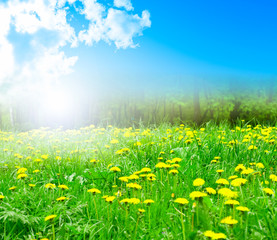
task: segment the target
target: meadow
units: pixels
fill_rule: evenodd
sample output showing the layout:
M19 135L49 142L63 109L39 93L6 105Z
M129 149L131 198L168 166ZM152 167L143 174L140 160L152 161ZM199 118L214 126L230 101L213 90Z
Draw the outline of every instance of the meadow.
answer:
M241 120L234 127L227 123L214 124L209 122L199 128L185 125L169 125L163 124L157 127L121 128L109 126L101 128L93 125L75 130L52 129L42 128L25 132L14 132L0 131L0 239L37 239L41 240L54 239L169 239L277 239L276 194L276 137L277 129L275 125L257 125Z

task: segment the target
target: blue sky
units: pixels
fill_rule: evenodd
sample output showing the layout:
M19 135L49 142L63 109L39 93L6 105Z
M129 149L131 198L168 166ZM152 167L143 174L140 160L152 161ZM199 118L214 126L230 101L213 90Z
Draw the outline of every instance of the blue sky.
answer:
M5 71L0 72L0 84L6 84L19 86L23 88L29 84L36 87L50 85L57 82L82 88L104 86L124 88L128 86L135 89L150 86L155 86L160 83L170 84L178 79L185 81L192 76L210 79L222 79L232 77L237 77L241 79L266 78L274 78L277 74L276 62L277 48L277 33L276 28L277 20L276 9L277 5L276 1L238 0L229 1L209 0L190 1L186 0L161 1L131 0L78 0L51 1L31 0L18 1L12 0L1 0L0 5L0 50L2 57L0 61Z
M275 77L277 73L276 63L277 47L277 30L276 32L277 16L275 12L277 3L273 1L214 1L167 1L163 0L158 3L155 1L133 0L132 4L138 13L146 9L151 13L151 27L144 30L143 35L134 39L140 46L134 49L117 50L112 46L100 43L92 47L83 47L84 55L76 65L86 74L90 73L97 78L106 77L110 82L110 74L118 83L117 77L130 82L147 82L152 81L156 83L162 77L170 79L195 75L210 79L214 77L224 78L238 76L242 79L265 78ZM135 74L139 78L132 78Z

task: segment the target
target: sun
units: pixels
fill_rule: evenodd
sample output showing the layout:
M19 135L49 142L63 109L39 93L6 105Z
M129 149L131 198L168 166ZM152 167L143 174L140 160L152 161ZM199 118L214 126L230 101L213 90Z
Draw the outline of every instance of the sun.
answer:
M61 123L66 122L73 109L73 103L69 93L63 90L52 89L48 89L42 97L41 95L41 108L43 117L51 121L52 122L59 122Z

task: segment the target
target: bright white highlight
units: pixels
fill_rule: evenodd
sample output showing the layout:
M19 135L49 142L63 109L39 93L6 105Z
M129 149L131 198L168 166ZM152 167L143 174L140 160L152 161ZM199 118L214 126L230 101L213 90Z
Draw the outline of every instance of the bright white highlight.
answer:
M63 120L63 123L67 119L72 112L73 103L72 100L69 95L65 92L61 90L49 90L51 89L47 90L44 96L42 96L42 105L41 103L42 111L42 115L49 120L54 121L58 121Z

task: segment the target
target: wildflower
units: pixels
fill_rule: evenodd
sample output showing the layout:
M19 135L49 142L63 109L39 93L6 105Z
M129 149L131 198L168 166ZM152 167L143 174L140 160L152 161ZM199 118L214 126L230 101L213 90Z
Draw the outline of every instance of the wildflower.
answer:
M129 176L128 179L133 180L139 179L139 176L138 176L134 174L133 174Z
M245 184L247 181L246 179L241 178L237 178L231 181L231 185L235 187L238 187Z
M230 200L225 201L225 203L223 204L228 205L233 205L231 206L235 205L239 205L239 202L235 200L230 199Z
M277 176L273 174L272 173L269 177L273 182L277 182Z
M120 142L116 139L113 139L109 142L112 144L116 144Z
M172 163L176 163L177 162L178 163L182 161L182 159L180 158L173 158L172 161Z
M94 194L92 195L100 194L101 192L101 191L95 188L93 188L86 191Z
M213 159L215 160L211 160L211 163L217 163L217 160Z
M273 189L272 191L270 188L263 188L263 192L264 192L268 195L274 195Z
M200 186L204 185L205 181L203 179L199 178L195 179L193 182L193 186Z
M176 169L181 167L180 166L179 164L178 164L173 164L170 166Z
M128 182L128 177L119 177L119 180L123 182Z
M241 172L241 174L248 175L254 172L255 171L251 168L248 168L244 170Z
M159 162L158 165L157 163L155 167L157 168L161 168L160 169L165 168L166 165L168 165L163 162Z
M189 203L187 199L183 198L176 198L178 199L174 200L175 203L179 203L180 205L184 205Z
M216 233L210 230L204 232L204 236L205 236L212 239L226 239L227 237L225 234L221 233Z
M57 187L63 190L65 190L70 189L65 185L60 185Z
M221 173L225 171L221 169L220 170L216 170L217 173Z
M99 160L93 159L91 160L90 161L90 162L95 164L99 162Z
M43 220L48 221L53 219L58 216L56 215L50 215L44 218L46 219Z
M151 172L151 169L149 168L142 168L140 172L143 172L141 173L146 172Z
M22 179L27 178L27 174L23 173L22 173L18 175L17 178L18 179Z
M32 188L36 186L35 184L30 184L28 185Z
M228 185L229 183L229 181L223 178L221 178L217 180L216 183L219 184L224 185Z
M216 194L216 190L212 189L214 188L208 187L206 188L205 188L208 194L214 194L212 195Z
M155 178L157 176L155 174L151 173L149 174L147 174L147 178Z
M239 206L237 207L236 208L236 209L242 212L246 212L250 211L247 207Z
M130 202L130 199L128 198L121 200L120 203L125 203L126 204Z
M204 236L211 238L213 237L215 233L212 231L209 230L204 232Z
M232 180L238 178L238 176L236 175L232 175L234 176L231 176L227 179Z
M0 195L0 200L3 200L5 197L6 196Z
M10 187L9 190L13 191L14 190L18 187L14 186L12 187Z
M190 194L189 196L192 200L197 199L201 199L203 197L207 196L207 194L199 191L195 191L191 193Z
M139 209L137 210L141 213L144 213L146 211L143 209Z
M19 168L17 172L17 174L25 173L27 170L27 168Z
M226 239L227 237L225 234L221 233L214 233L213 237L211 238L214 239Z
M45 185L45 188L52 189L56 188L56 185L51 183L49 183Z
M173 174L174 175L178 174L178 170L173 169L175 170L171 170L170 169L169 174Z
M261 163L257 163L256 166L258 168L263 169L264 167L265 166Z
M242 164L238 164L238 165L235 169L236 172L239 172L244 170L247 168Z
M232 218L232 216L229 216L225 218L220 221L220 223L228 224L229 225L233 225L238 223L238 221L237 220Z
M248 150L256 150L258 148L256 146L252 145L251 144L248 148Z
M148 205L150 205L155 202L151 199L148 199L143 202L144 203Z
M63 201L69 198L65 197L60 197L55 200L59 201Z
M227 188L223 188L219 190L218 189L218 194L228 198L237 198L238 196L237 192L233 192L233 191Z
M41 171L39 170L34 170L33 173L37 173Z
M114 196L109 196L105 198L106 203L107 202L112 203L113 201L116 197Z
M121 172L121 170L117 167L112 167L110 170L110 171L115 172Z
M136 183L130 183L126 185L126 187L133 188L139 190L137 189L142 189L142 186Z
M129 203L135 204L139 204L140 203L140 199L136 198L131 198L129 201Z

